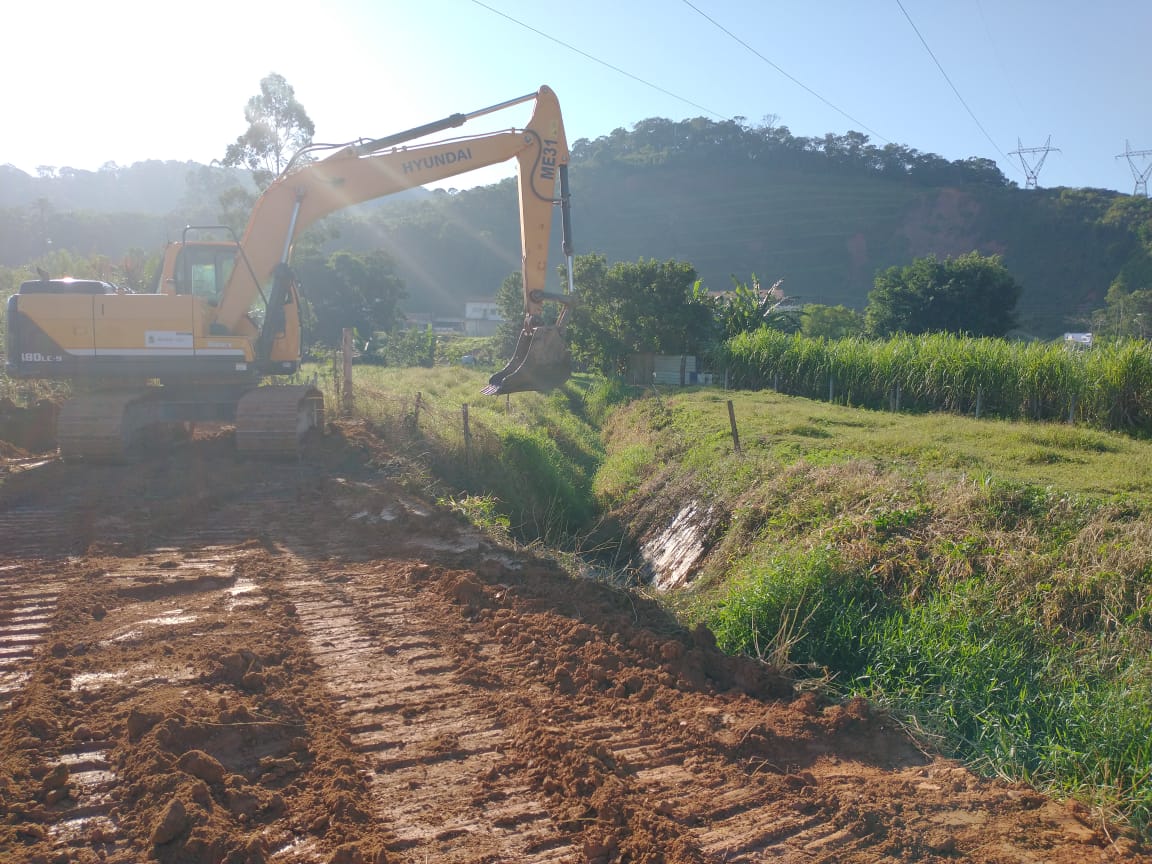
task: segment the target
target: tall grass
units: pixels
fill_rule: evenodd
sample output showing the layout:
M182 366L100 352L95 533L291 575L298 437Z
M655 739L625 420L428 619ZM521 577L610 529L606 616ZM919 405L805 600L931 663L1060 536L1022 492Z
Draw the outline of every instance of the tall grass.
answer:
M1057 793L1082 797L1127 820L1147 837L1152 835L1152 661L1148 660L1149 632L1139 621L1144 606L1129 604L1110 637L1099 624L1055 629L1041 612L1043 605L1010 595L1001 579L980 575L948 582L940 565L927 580L911 575L884 587L875 558L870 566L826 544L803 550L785 544L759 547L737 561L723 587L697 609L727 651L761 657L803 675L815 675L843 694L863 695L914 723L937 748L987 773L1030 782ZM903 519L883 528L899 534ZM1148 579L1143 580L1144 604L1148 604ZM967 555L980 548L970 543Z
M1086 351L1073 351L1054 343L1027 343L941 334L896 337L885 341L856 338L828 341L764 329L729 340L717 353L734 386L752 389L774 388L789 394L836 401L858 407L889 410L897 406L911 411L944 411L1017 419L1081 422L1098 428L1152 434L1152 344L1135 340L1101 345Z

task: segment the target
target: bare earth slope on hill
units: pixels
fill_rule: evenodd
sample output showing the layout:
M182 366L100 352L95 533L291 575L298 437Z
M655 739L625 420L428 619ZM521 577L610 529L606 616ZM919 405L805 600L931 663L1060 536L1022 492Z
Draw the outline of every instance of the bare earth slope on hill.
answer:
M500 547L387 478L387 452L363 429L349 425L326 439L303 465L244 463L232 455L226 438L188 442L170 456L117 467L8 458L0 487L0 862L536 862L921 861L1036 862L1152 861L1085 809L1053 803L1025 787L979 780L952 763L925 755L893 724L861 703L835 705L790 690L758 664L722 656L706 631L686 632L653 603L613 588L573 580L545 561Z

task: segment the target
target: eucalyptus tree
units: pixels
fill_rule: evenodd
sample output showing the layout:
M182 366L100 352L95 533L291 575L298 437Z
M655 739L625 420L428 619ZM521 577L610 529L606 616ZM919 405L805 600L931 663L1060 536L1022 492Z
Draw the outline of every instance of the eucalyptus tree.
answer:
M315 131L314 125L301 103L296 99L293 87L279 73L272 73L260 80L260 93L248 99L244 113L249 128L228 146L222 164L227 167L243 167L252 171L257 186L263 190L286 167L291 156L299 149L310 144Z

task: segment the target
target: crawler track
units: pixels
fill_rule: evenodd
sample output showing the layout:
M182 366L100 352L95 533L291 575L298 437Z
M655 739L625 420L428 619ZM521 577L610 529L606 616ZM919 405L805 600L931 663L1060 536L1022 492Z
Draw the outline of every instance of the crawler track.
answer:
M641 596L571 579L546 562L500 547L364 466L382 445L349 429L326 443L314 462L289 466L247 463L218 441L197 441L169 457L130 466L66 466L56 461L7 476L0 499L0 861L159 862L628 862L1133 861L1152 861L1084 811L1054 803L1026 788L980 780L952 763L927 757L895 727L862 703L832 704L792 691L758 664L720 655L706 631L687 632Z

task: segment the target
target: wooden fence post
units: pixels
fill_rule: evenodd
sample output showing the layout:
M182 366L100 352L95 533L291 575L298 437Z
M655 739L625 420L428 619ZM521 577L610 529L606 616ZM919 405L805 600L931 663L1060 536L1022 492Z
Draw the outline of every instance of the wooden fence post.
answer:
M353 412L352 363L352 329L344 328L342 332L343 378L343 410L344 416L349 417Z
M732 436L734 444L734 449L737 454L742 453L734 411L733 400L727 400L727 406Z
M470 456L471 452L471 436L469 420L469 405L466 403L462 405L463 427L465 450L465 465L469 467L471 460Z

